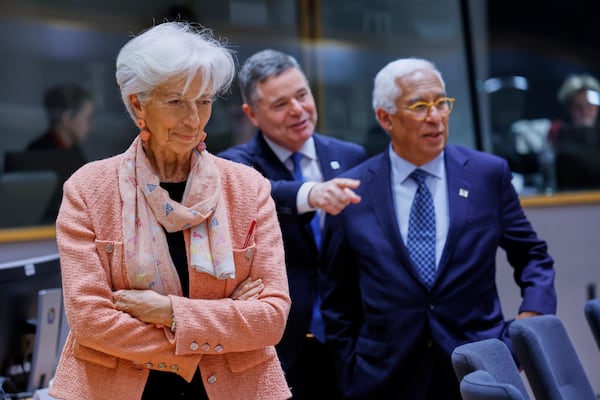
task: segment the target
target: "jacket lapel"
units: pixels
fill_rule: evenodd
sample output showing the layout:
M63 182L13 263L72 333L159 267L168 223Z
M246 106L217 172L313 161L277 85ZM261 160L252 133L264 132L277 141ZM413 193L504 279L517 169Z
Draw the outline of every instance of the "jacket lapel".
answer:
M399 227L397 222L396 215L391 187L391 168L389 156L387 151L382 153L373 160L375 163L369 168L367 177L361 184L362 188L364 184L363 197L363 201L368 201L371 209L378 223L381 227L385 237L380 240L388 240L396 255L399 258L401 265L405 265L407 270L417 278L405 245L401 236Z
M456 148L451 146L447 146L445 152L445 162L448 191L449 213L449 227L446 242L438 268L436 276L443 272L448 263L449 257L454 251L463 228L466 222L466 218L469 202L469 196L471 192L471 181L467 172L468 158Z

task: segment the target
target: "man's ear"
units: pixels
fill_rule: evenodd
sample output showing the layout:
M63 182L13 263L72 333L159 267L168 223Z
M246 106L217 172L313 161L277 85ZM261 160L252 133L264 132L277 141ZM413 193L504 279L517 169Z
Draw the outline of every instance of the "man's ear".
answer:
M245 102L242 106L243 111L251 122L255 127L258 127L258 122L255 113L250 105L246 103Z
M382 108L377 108L375 112L376 118L381 127L387 132L389 133L392 129L392 122L390 117L390 113L385 110Z

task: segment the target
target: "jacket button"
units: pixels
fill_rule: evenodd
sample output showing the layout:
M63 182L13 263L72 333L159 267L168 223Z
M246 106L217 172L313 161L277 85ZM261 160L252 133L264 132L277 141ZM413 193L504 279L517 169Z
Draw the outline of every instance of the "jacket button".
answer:
M148 368L152 368L153 366L153 364L149 362L147 363L145 363L144 366Z
M202 345L201 350L205 352L209 351L210 349L210 345L207 343L206 343Z
M113 253L114 249L114 245L111 243L107 243L109 244L106 244L105 248L105 252L109 254L112 253Z
M197 342L192 342L190 345L190 350L194 351L198 350L199 346Z
M173 371L178 371L178 369L179 369L177 365L171 365L170 369Z
M214 350L216 351L214 352L222 352L223 350L223 346L221 345L217 345Z
M161 362L158 366L159 369L164 369L166 368L166 364L162 363Z
M215 383L217 379L216 375L212 375L207 378L208 383L211 384Z
M249 248L247 249L246 249L245 253L245 257L249 259L251 258L253 254L253 250Z

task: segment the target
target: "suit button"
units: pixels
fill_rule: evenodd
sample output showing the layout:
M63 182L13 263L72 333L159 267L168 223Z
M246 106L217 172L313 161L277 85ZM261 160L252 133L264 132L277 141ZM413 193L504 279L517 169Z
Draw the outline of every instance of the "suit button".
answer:
M105 252L109 254L112 253L113 253L114 249L114 245L111 243L107 243L109 244L106 244L105 248Z
M216 375L212 375L208 377L207 380L208 383L211 384L215 383L217 379Z
M429 302L428 307L430 310L434 310L434 308L435 308L433 304L430 303Z
M433 346L433 342L432 340L428 340L427 342L427 346L428 348L432 348Z
M177 365L171 365L170 369L173 371L178 371L178 369L179 369Z
M246 249L245 253L245 257L249 259L251 258L253 254L253 250L249 248L247 249Z
M164 369L166 368L166 364L162 363L161 362L158 366L159 369Z
M199 346L197 342L192 342L190 345L190 350L194 351L198 350Z
M208 343L204 343L206 344L203 344L201 350L202 348L202 351L206 352L210 350L210 345Z
M153 366L153 364L149 362L147 363L145 363L144 366L148 368L152 368Z
M223 350L223 346L221 345L217 345L214 350L216 351L214 352L222 352Z

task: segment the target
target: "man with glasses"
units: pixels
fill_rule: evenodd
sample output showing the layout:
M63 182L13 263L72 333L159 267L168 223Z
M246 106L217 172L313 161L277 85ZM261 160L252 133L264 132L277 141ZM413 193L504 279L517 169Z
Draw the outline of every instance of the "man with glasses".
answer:
M363 198L360 203L348 206L339 215L328 218L323 231L322 267L327 281L321 310L324 319L327 343L335 349L340 388L347 399L460 400L459 383L451 363L451 353L457 345L486 338L499 338L513 350L508 334L509 321L504 319L495 283L495 257L499 247L506 252L523 298L516 319L557 311L553 261L543 240L539 239L527 219L511 182L511 174L506 161L496 156L461 146L447 144L449 118L455 101L447 95L442 75L428 60L409 58L392 61L378 73L374 81L373 106L378 123L390 135L391 143L387 150L341 175L362 181L356 192Z

